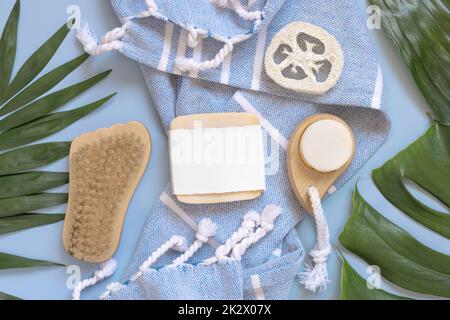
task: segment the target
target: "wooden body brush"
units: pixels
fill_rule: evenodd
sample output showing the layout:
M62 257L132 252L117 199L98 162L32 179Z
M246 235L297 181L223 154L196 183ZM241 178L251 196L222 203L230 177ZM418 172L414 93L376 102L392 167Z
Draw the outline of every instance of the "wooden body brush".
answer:
M122 228L129 202L145 170L150 157L151 141L149 133L145 126L138 122L131 122L127 124L120 124L85 134L75 139L72 143L69 158L70 181L68 206L62 235L64 247L71 255L80 260L95 263L103 262L111 258L117 248L120 238Z

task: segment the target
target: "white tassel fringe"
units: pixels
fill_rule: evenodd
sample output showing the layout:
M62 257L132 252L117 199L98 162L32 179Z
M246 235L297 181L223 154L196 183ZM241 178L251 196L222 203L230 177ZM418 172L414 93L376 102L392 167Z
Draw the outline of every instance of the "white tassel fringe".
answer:
M331 246L329 242L329 232L326 220L324 214L318 190L314 187L310 187L308 189L308 193L312 205L316 226L317 237L318 239L316 244L310 254L314 263L314 267L306 265L304 271L299 276L301 284L303 284L307 290L314 292L326 290L326 287L329 282L327 267L327 261L328 257L331 252Z
M142 264L139 268L139 271L134 274L130 279L130 281L135 281L147 272L153 264L167 252L167 251L172 250L183 252L187 250L187 241L183 236L174 235L166 242L162 245L149 256ZM106 287L106 291L101 294L99 298L102 299L106 299L110 294L118 291L123 288L122 284L118 282L112 282Z
M196 240L185 252L185 253L173 261L171 266L175 266L180 265L187 262L204 244L208 242L209 238L215 235L217 228L217 224L213 223L211 219L207 218L201 220L198 226L198 230L196 236Z
M117 262L112 258L105 262L100 265L100 269L95 272L93 277L82 281L77 284L73 290L72 295L72 300L80 300L81 292L87 288L94 285L99 282L109 277L114 274L117 269Z

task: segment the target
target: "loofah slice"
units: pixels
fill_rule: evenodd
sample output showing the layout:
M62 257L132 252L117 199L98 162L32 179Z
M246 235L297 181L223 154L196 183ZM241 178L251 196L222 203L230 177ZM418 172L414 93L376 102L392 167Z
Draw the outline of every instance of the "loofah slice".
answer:
M129 202L145 170L150 157L151 141L149 133L145 126L138 122L130 122L84 134L73 141L70 152L69 161L70 181L68 206L63 231L63 241L65 249L73 256L80 260L95 263L103 262L112 257L118 245L125 216Z
M305 22L295 22L286 26L278 33L274 37L266 52L265 61L265 68L268 75L273 81L282 87L302 93L314 95L320 95L325 93L333 87L334 87L341 75L344 64L344 56L340 45L334 37L322 28Z

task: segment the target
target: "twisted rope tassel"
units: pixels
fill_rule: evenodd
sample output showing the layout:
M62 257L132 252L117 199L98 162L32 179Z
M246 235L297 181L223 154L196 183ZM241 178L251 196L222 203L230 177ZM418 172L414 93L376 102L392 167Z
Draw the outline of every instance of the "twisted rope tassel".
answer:
M261 225L256 231L252 233L233 248L232 253L232 258L239 259L243 256L251 245L255 244L267 235L267 233L273 230L273 224L277 217L281 214L282 210L280 207L272 204L266 207L261 215Z
M261 219L259 214L254 211L250 211L245 215L242 223L239 229L233 233L231 237L224 244L217 248L215 252L215 256L210 258L203 261L204 264L209 265L217 262L221 262L225 261L229 259L228 255L237 244L244 238L251 234L259 224Z
M130 281L136 281L140 277L145 274L156 261L168 251L171 249L183 252L187 250L187 240L183 237L175 235L155 251L152 254L147 260L143 262L141 266L139 267L139 271L133 275L130 279Z
M173 261L171 266L175 266L180 265L187 262L203 245L203 244L207 243L210 237L214 236L217 230L217 224L213 223L211 219L207 218L201 220L199 224L198 229L196 236L196 240L185 252L185 253Z
M206 39L208 36L208 32L205 30L198 28L193 27L187 24L185 28L188 32L188 36L187 41L189 47L194 48L198 46L200 42L200 39Z
M219 7L220 7L224 8L228 6L228 0L211 0L213 4Z
M99 43L97 38L87 23L83 22L79 30L77 30L76 37L83 46L84 50L91 55L97 56L110 51L115 50L121 51L123 44L120 40L124 37L131 22L135 18L155 17L161 19L165 18L158 12L158 8L154 0L146 0L147 6L147 10L141 12L135 16L130 18L123 25L108 32L102 37ZM198 62L191 58L182 58L175 61L176 66L183 72L197 72L212 69L219 67L234 49L234 45L242 42L250 38L252 34L236 35L232 38L220 37L215 38L225 44L213 59L202 62ZM245 20L255 20L255 27L260 24L262 17L262 13L258 11L253 12L249 12L244 9L238 0L230 0L235 11ZM209 36L207 31L189 26L183 26L188 32L188 45L193 48L199 45L199 41Z
M248 21L256 21L259 23L262 19L262 12L260 11L249 11L244 8L241 3L240 0L229 0L233 9L243 20Z
M158 11L158 7L155 2L154 0L146 0L147 8L147 10L140 12L137 16L138 18L142 18L149 17L155 15Z
M94 285L99 282L109 277L114 274L117 269L117 262L112 258L100 265L100 269L95 272L93 277L82 281L77 284L73 290L72 295L72 300L80 300L81 292L87 288Z
M224 45L220 51L216 55L213 59L202 62L198 62L191 58L177 58L175 62L178 68L183 72L198 71L202 71L216 68L221 65L227 56L232 52L234 48L234 44L233 39L226 39Z
M116 50L121 50L122 46L122 42L118 41L125 35L127 27L129 26L129 21L121 26L110 31L103 36L100 43L98 42L97 38L87 22L83 21L81 27L76 33L76 37L83 46L84 50L90 55L97 56L109 51Z
M84 50L90 55L97 56L110 51L115 50L122 50L122 42L120 41L124 36L131 22L131 18L129 21L125 23L120 27L114 29L108 32L101 38L100 42L98 42L97 38L92 30L86 21L83 22L80 28L76 33L76 37L83 46ZM148 9L140 13L137 17L148 17L157 14L158 8L154 1L155 0L147 0Z
M139 268L139 271L134 274L130 279L131 282L133 282L146 273L154 263L168 251L172 249L177 251L184 252L187 248L187 241L183 236L174 235L165 243L150 255L150 257L145 261L142 264ZM112 282L106 287L106 291L101 294L99 298L102 299L106 299L110 294L118 291L124 287L121 283L117 282Z
M213 59L202 62L198 62L191 58L178 58L175 63L179 70L183 72L198 72L218 68L233 51L236 44L243 42L252 37L252 34L245 34L243 35L238 35L230 38L216 37L217 40L224 42L224 46L222 48ZM250 12L245 9L239 0L213 0L214 4L221 7L226 7L229 3L233 10L243 19L247 21L255 21L254 30L261 22L264 14L260 11L254 11ZM192 31L193 28L187 28L189 32L188 41L189 46L194 47L198 44L198 39L199 35ZM196 32L201 32L200 36L207 37L207 32L202 30Z
M217 6L222 7L224 8L229 6L230 5L231 7L243 20L248 21L261 20L262 18L262 12L260 11L249 11L244 8L241 3L240 0L212 0L213 3Z
M104 300L105 299L111 294L117 292L123 288L125 286L121 284L123 283L117 282L112 282L106 286L106 291L102 293L99 297L100 300Z
M329 232L326 220L321 203L319 192L314 186L307 189L312 206L316 225L317 237L318 239L316 244L310 254L314 263L314 268L308 265L305 267L305 271L300 274L300 282L304 285L306 289L313 292L325 290L328 283L329 282L327 268L327 259L331 251L331 246L329 242Z

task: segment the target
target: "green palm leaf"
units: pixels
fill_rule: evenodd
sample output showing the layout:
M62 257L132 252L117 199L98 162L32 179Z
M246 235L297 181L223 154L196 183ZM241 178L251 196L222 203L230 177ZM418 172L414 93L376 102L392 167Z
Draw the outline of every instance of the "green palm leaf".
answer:
M67 184L69 181L69 174L65 172L25 172L25 173L6 176L0 176L0 199L10 198L35 194L50 189Z
M354 208L351 216L339 238L344 247L361 257L368 263L379 267L383 276L390 281L406 289L424 294L428 294L446 297L450 297L450 257L427 247L415 239L408 233L385 218L367 203L356 190L354 196ZM342 290L348 290L344 286Z
M378 188L386 198L410 217L445 237L450 239L450 215L433 209L425 205L414 197L404 185L404 178L408 178L413 181L438 199L448 207L450 204L450 190L449 186L450 178L450 125L436 122L423 136L380 168L373 171L373 179Z
M7 217L15 216L41 209L66 203L69 196L65 193L42 193L40 194L3 199L0 199L0 218Z
M38 168L47 165L63 158L69 154L71 142L52 142L50 143L38 144L17 149L0 154L0 176L9 175Z
M0 121L0 132L2 132L19 126L27 123L31 121L42 117L60 107L89 89L109 75L111 71L103 72L91 78L46 96L32 103L18 111L1 120Z
M450 64L450 38L448 34L450 27L450 14L448 0L370 0L371 4L376 5L381 9L383 25L390 37L398 48L410 70L413 77L432 110L437 120L450 123L450 80L450 73L445 70Z
M342 257L343 261L341 284L342 289L341 292L341 300L411 300L408 298L392 294L383 290L374 288L370 289L368 288L367 281L360 276L351 266L344 257Z
M23 125L12 129L0 134L0 150L3 150L13 148L36 141L49 136L65 128L90 113L97 109L112 98L115 94L109 96L87 105L73 110L58 113L54 113Z
M16 1L3 31L2 36L0 40L0 101L2 101L6 91L9 85L9 81L10 81L15 59L17 42L17 34L19 18L20 8L20 1Z
M47 261L31 259L18 256L4 253L0 253L0 270L7 269L25 268L38 267L45 267L60 266L64 266L61 264Z
M49 91L86 60L90 55L84 54L53 70L48 73L37 80L18 94L12 99L4 106L0 110L0 116L3 116L15 110L20 108L30 102Z
M0 235L24 230L37 227L55 223L64 220L65 214L36 214L33 213L29 214L24 214L12 217L0 218Z
M78 109L50 114L55 110L81 94L105 78L111 71L106 71L84 81L49 94L47 93L58 84L86 60L88 55L84 54L48 72L36 80L34 80L48 64L70 31L65 24L25 61L11 82L11 76L14 65L20 5L18 0L11 13L0 40L0 108L0 116L8 116L0 120L0 150L14 149L0 154L0 234L8 233L62 221L65 215L27 213L67 202L67 194L57 193L42 193L49 189L66 184L69 178L68 173L42 172L25 172L50 164L67 156L70 150L70 142L54 142L23 146L49 136L65 128L100 107L115 95L114 94ZM59 266L56 263L26 258L0 252L0 269L29 268L43 266ZM19 299L0 292L0 299Z
M66 23L52 36L36 51L32 55L21 67L7 89L5 97L0 101L0 105L14 96L32 81L44 68L49 62L69 32Z

